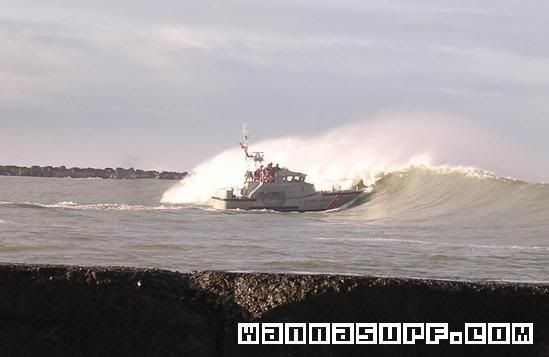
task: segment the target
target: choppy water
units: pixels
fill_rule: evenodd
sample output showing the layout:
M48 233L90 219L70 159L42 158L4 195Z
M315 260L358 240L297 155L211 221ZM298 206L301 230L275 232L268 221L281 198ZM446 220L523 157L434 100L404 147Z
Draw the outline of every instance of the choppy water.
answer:
M157 267L185 271L208 269L247 271L320 272L371 275L472 279L496 279L530 281L549 281L549 185L528 183L491 177L480 177L457 171L444 173L423 168L414 168L384 176L375 186L372 193L356 206L342 211L323 213L219 212L200 205L159 203L163 194L174 182L150 180L131 181L0 177L0 261L7 262Z

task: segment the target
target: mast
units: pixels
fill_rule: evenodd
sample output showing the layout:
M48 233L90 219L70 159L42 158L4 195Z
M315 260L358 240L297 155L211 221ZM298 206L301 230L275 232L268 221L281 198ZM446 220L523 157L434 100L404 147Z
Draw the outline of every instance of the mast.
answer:
M247 124L244 123L242 127L242 132L243 142L240 143L241 148L244 150L246 160L249 158L254 157L248 153L248 141L249 137L248 128Z
M253 159L254 163L260 163L264 161L264 157L263 152L254 152L250 153L248 152L249 144L249 135L248 128L247 124L243 124L242 133L243 138L243 142L240 143L240 147L244 150L245 156L245 160L247 161L249 159Z

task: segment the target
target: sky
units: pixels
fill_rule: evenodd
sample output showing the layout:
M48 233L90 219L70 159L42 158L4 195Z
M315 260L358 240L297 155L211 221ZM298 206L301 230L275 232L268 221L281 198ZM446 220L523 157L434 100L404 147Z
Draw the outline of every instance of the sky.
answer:
M474 0L314 1L181 1L104 0L84 1L62 0L0 1L0 164L89 166L94 167L132 166L147 169L187 170L237 143L242 123L248 123L254 140L291 136L314 136L347 125L399 113L402 129L407 127L406 113L430 112L472 124L484 133L491 133L524 153L522 162L533 169L525 177L549 181L549 88L549 3L545 1ZM412 124L417 126L417 113Z

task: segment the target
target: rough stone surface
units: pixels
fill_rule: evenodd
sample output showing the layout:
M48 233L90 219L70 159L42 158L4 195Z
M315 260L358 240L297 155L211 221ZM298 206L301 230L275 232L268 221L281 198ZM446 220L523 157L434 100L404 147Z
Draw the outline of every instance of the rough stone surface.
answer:
M159 270L123 268L10 265L0 265L0 356L307 356L311 355L330 356L364 355L373 356L461 356L465 355L502 356L549 356L549 285L484 282L462 282L326 275L260 274L213 272L182 273ZM236 345L236 322L449 322L451 330L462 331L464 322L534 322L534 346L451 346L446 343L436 346L422 344L402 346L373 345L339 346L258 346Z

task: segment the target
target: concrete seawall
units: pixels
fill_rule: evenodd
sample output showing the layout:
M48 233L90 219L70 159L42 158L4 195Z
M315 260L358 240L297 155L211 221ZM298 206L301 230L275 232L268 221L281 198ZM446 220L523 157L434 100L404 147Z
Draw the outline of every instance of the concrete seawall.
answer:
M168 271L125 268L7 265L0 265L0 356L307 356L311 355L332 356L364 355L373 356L461 356L465 355L504 356L549 356L549 285L533 284L461 282L341 276L333 275L263 274L204 272L186 274ZM249 321L290 322L449 322L451 330L462 331L464 322L534 322L534 344L522 346L449 346L446 341L437 346L420 344L402 346L372 345L338 346L334 345L312 346L257 346L237 345L236 323Z

